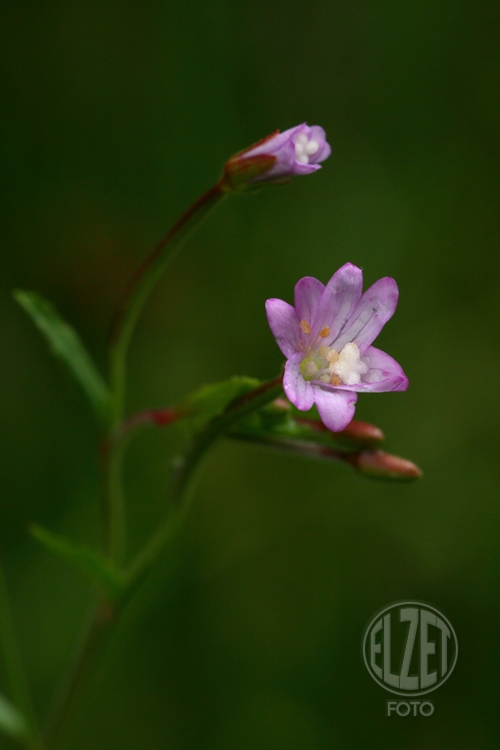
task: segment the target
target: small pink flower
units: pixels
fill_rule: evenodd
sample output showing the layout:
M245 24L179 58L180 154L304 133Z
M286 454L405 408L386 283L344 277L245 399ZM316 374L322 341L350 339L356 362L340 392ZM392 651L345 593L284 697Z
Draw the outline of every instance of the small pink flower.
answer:
M266 310L270 327L282 352L287 358L283 383L286 396L299 410L307 411L315 403L322 420L329 429L335 432L343 430L353 418L358 392L405 391L408 386L408 380L399 364L387 354L371 345L387 321L392 317L397 305L398 293L396 282L390 277L379 279L362 295L362 270L348 262L336 272L326 286L315 278L305 277L295 285L295 308L280 299L267 299Z
M325 131L319 126L309 126L304 123L281 133L277 131L256 144L232 157L225 165L224 176L226 186L230 189L240 189L256 183L284 181L294 175L308 174L320 169L319 163L325 160L331 154L331 148L326 140Z

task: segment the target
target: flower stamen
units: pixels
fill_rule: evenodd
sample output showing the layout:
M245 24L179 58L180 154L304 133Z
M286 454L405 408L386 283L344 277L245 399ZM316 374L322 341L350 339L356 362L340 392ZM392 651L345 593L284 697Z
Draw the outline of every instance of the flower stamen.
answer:
M311 328L309 324L306 320L301 320L299 325L303 333L308 334L312 333L311 332Z
M368 370L368 365L362 360L358 346L353 342L346 344L333 362L331 360L329 368L333 377L338 376L344 385L355 385L361 382L361 376L365 374Z
M309 157L317 153L319 149L319 143L312 139L310 141L305 133L301 133L296 137L295 144L295 157L298 162L304 164L309 164Z
M320 331L319 336L322 338L327 338L330 334L330 328L327 326L326 326Z

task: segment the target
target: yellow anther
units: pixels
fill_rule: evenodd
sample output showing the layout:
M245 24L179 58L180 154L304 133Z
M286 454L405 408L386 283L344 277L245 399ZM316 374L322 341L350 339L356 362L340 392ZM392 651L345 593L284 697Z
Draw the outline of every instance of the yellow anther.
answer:
M323 327L319 334L321 336L319 337L325 338L329 336L330 334L330 329L328 326L324 326L326 327Z
M333 386L338 386L342 384L342 382L339 376L335 375L333 375L331 381Z
M318 355L322 358L326 360L330 351L330 350L328 346L323 346L318 349Z
M337 350L333 349L331 349L326 357L327 361L328 361L333 364L334 363L339 359L339 354Z
M302 331L306 334L310 334L311 332L311 328L307 321L305 320L301 320L300 323L300 327Z

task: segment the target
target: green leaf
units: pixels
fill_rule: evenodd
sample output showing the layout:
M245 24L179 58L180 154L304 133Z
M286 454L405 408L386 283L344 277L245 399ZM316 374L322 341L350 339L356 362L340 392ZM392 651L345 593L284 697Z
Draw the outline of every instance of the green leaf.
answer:
M54 355L58 357L66 364L73 376L87 395L99 418L105 419L108 407L109 396L107 387L105 383L75 330L62 319L53 305L36 293L19 290L15 290L13 296L28 314L45 337Z
M179 406L179 410L186 414L181 420L191 434L197 432L216 416L220 415L231 402L258 386L260 381L253 378L241 376L234 376L226 381L219 383L204 386L193 393Z
M114 600L118 599L123 592L125 584L122 574L105 560L99 553L83 545L76 545L65 538L55 534L37 525L33 525L30 529L30 533L46 548L69 564L73 565L89 577L109 596Z
M24 718L22 715L7 699L0 695L0 729L6 734L16 739L21 739L27 736L28 728Z

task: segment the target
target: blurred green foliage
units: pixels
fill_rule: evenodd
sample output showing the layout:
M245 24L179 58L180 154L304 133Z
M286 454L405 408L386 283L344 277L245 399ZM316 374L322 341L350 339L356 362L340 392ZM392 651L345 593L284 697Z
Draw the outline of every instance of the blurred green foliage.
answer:
M387 449L416 461L426 472L423 481L406 487L370 482L340 466L314 464L227 441L220 444L202 467L195 505L182 538L126 617L71 747L242 750L420 747L491 748L498 746L500 530L498 438L499 296L500 5L489 0L286 2L59 0L46 3L22 0L0 5L3 82L0 148L3 165L1 315L2 324L0 544L37 709L43 712L72 650L90 595L86 581L39 547L26 531L33 522L85 544L98 544L96 434L87 402L10 296L13 287L39 290L76 327L102 369L106 366L105 333L115 302L135 267L184 208L217 178L225 158L270 132L306 121L324 126L334 153L318 174L282 188L228 201L187 246L153 296L131 346L129 410L174 404L195 388L236 374L268 379L278 374L282 358L265 321L264 302L269 296L291 300L295 281L308 274L325 281L347 260L363 267L366 285L387 274L397 279L401 294L398 311L377 342L403 364L411 383L407 394L360 395L356 417L379 424L388 437ZM455 674L432 698L436 710L430 718L386 719L385 694L368 676L359 654L363 628L378 609L398 599L426 600L447 614L457 633L461 652ZM167 507L171 460L182 448L183 437L173 429L144 431L130 449L127 473L132 553L144 542Z

